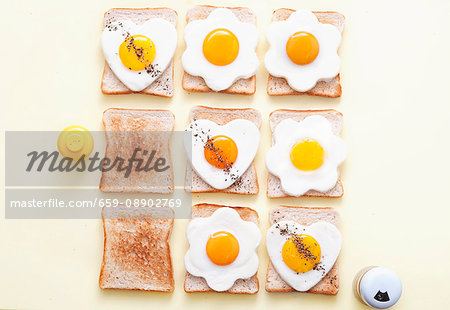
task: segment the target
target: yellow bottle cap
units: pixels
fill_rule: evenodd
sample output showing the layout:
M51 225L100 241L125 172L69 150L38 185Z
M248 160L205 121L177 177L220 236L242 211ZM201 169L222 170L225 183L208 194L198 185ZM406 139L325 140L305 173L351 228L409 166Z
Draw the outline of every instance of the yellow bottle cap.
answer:
M79 159L82 156L88 157L93 150L94 142L92 134L85 128L80 126L69 126L63 130L60 134L58 138L57 144L60 154L64 157L71 158L75 160Z

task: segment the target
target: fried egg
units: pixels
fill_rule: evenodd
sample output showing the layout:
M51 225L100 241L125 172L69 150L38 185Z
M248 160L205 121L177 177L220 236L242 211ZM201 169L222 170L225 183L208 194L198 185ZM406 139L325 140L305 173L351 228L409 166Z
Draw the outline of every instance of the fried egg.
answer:
M267 33L267 39L270 47L265 56L264 62L268 71L272 76L285 78L292 89L301 92L308 91L314 87L318 81L329 80L335 77L339 73L340 67L340 60L337 53L341 40L341 35L339 30L333 25L320 23L315 15L308 11L301 10L293 12L287 20L274 22L270 24Z
M282 190L290 196L299 196L303 195L310 190L315 190L321 192L326 192L335 186L339 178L338 167L344 160L346 156L346 148L344 143L341 138L333 134L331 124L324 116L314 115L308 117L298 123L292 119L287 119L282 121L275 127L273 135L274 144L269 150L266 157L266 166L270 173L280 178Z
M102 34L101 41L103 52L107 63L117 78L128 88L133 91L141 91L152 83L163 73L170 63L175 52L177 41L177 35L175 27L169 22L161 18L155 18L149 20L142 24L137 25L128 20L116 21L111 23L106 26Z
M192 167L199 176L207 183L211 186L217 189L223 189L227 188L237 181L248 168L252 162L256 154L259 145L260 135L258 128L253 122L243 119L235 119L222 126L204 118L191 123L186 130L187 134L185 135L184 144L187 155Z
M292 221L281 221L272 225L267 232L266 239L267 250L271 261L274 267L283 280L293 288L298 291L307 291L317 284L322 278L326 276L335 263L341 249L342 239L340 232L335 226L327 222L320 221L308 226L304 226Z
M231 288L236 280L249 278L257 272L259 261L256 251L261 239L260 231L257 225L251 222L242 220L237 211L227 207L222 207L215 211L210 217L193 219L190 223L187 230L187 236L190 247L185 256L185 266L187 271L191 274L195 276L204 278L210 288L216 291L225 291Z
M182 57L182 64L185 71L191 75L203 77L208 87L215 91L220 91L226 89L239 79L252 77L256 72L259 64L259 62L255 51L258 39L258 33L257 29L253 24L239 21L231 10L224 8L217 8L211 12L207 18L202 20L197 20L189 22L185 28L184 39L186 43L186 49Z

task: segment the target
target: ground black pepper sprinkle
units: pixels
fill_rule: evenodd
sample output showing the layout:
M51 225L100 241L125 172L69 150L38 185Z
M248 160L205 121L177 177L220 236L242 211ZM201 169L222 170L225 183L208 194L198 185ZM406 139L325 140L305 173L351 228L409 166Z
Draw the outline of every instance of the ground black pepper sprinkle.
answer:
M115 31L122 30L122 35L126 38L123 40L128 41L126 47L129 51L133 50L137 57L139 61L144 63L146 62L144 50L143 48L139 48L134 44L135 39L131 36L129 32L124 30L122 22L112 25L110 21L105 27L110 31ZM162 72L157 68L159 66L156 64L150 64L145 66L145 72L154 78L159 76ZM168 91L167 85L164 90ZM170 81L167 78L166 82ZM142 74L139 71L138 74ZM130 70L132 68L127 68Z
M156 77L160 75L161 73L161 71L157 69L158 64L152 65L154 64L150 64L146 66L145 69L146 72L152 76L150 77Z
M223 170L227 172L228 170L228 173L230 169L234 163L235 162L230 162L225 158L223 156L223 151L220 149L215 147L215 146L212 139L208 139L204 147L209 150L213 152L219 162L223 164L225 166Z
M233 186L242 186L243 184L241 177L239 175L239 170L234 169L232 173L232 169L234 162L228 162L228 160L223 157L223 151L215 147L212 142L212 138L210 133L210 129L206 130L199 128L198 124L194 122L197 120L193 118L193 123L190 124L188 129L192 131L192 136L195 140L194 142L202 143L204 147L214 152L217 158L220 162L225 164L225 168L223 170L228 177L233 181ZM226 181L229 179L227 177Z
M301 256L306 260L305 264L310 261L314 262L316 260L316 256L313 255L310 250L310 246L308 246L303 242L303 238L300 235L296 227L290 227L289 224L284 224L282 227L278 222L274 227L279 230L279 234L282 236L286 236L286 239L294 238L292 240L296 247L296 249ZM318 262L312 269L323 272L323 276L325 276L324 269Z
M294 236L292 240L296 247L298 253L304 258L305 258L306 262L310 261L314 262L316 260L316 256L312 254L310 250L311 246L308 246L304 243L303 238L297 235L298 236ZM317 246L317 242L313 245ZM314 266L317 267L317 264Z

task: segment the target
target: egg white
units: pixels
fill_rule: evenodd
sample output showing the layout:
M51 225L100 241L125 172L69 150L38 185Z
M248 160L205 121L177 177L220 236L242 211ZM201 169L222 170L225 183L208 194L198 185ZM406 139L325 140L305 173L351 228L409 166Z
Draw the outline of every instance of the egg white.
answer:
M301 10L293 12L287 20L270 23L267 33L267 39L270 47L265 56L264 63L268 71L272 76L285 78L292 89L300 92L304 92L309 90L315 86L318 81L332 79L340 72L340 59L337 53L341 40L341 35L338 29L334 25L320 23L315 15L308 11ZM319 44L319 52L316 58L312 63L305 65L298 65L291 61L286 51L286 45L290 36L299 31L311 33L317 40Z
M184 139L184 144L187 156L195 172L207 183L211 186L217 189L225 189L232 185L248 168L252 162L256 154L259 145L260 137L259 131L255 124L250 121L243 119L239 119L233 120L222 126L219 125L209 120L201 119L193 122L188 126ZM238 151L237 157L231 168L226 171L215 167L208 163L204 155L204 147L208 139L218 135L223 135L232 139L236 144Z
M208 87L215 91L220 91L226 89L239 79L251 77L256 73L259 63L255 50L258 40L258 32L256 27L252 24L244 22L240 22L231 10L224 8L217 8L208 15L207 19L191 21L185 28L184 37L186 45L186 49L182 57L182 64L185 71L194 76L199 76L204 79ZM239 44L239 51L237 57L232 63L222 66L217 66L209 62L205 57L203 53L203 42L206 36L212 31L219 28L223 28L229 30L237 37Z
M293 288L298 291L307 291L314 286L328 273L335 263L340 251L342 244L342 238L338 229L333 225L324 221L320 221L308 226L304 226L292 221L281 221L274 224L268 229L266 237L266 246L271 261L274 267L283 280ZM285 229L291 232L295 235L304 234L311 236L318 242L321 250L321 257L319 264L320 268L311 270L304 273L298 273L288 267L284 262L282 255L282 249L285 243L293 235L282 235L279 229Z
M317 115L306 117L302 122L297 122L292 119L286 119L281 122L275 127L273 135L274 144L269 150L266 156L266 166L270 173L280 178L282 190L290 196L299 196L303 195L310 190L315 190L321 192L326 192L335 186L339 178L338 167L344 160L346 156L346 148L344 143L341 138L333 134L331 124L325 117ZM291 161L290 154L293 146L300 141L308 138L315 140L321 145L325 152L325 158L322 166L313 171L302 171L296 168Z
M184 259L186 270L191 274L198 277L203 277L210 288L216 291L225 291L231 288L236 280L249 278L257 272L259 262L256 250L259 245L261 237L260 231L257 225L251 222L242 220L237 211L227 207L223 207L214 212L210 217L204 218L196 218L191 221L187 229L187 237L190 246L186 254ZM236 259L230 265L221 266L214 264L208 257L206 251L206 245L211 235L220 231L230 232L237 240L239 244L239 253Z
M175 27L169 22L161 18L153 18L140 25L137 25L128 20L117 21L110 24L104 30L101 37L101 43L105 59L111 69L118 79L128 88L133 91L140 91L154 82L169 65L174 55L177 43L177 33ZM122 62L119 56L119 47L124 41L128 33L130 36L137 35L143 35L151 39L154 44L156 50L156 54L152 64L156 69L160 71L160 74L147 73L145 70L135 71L128 69Z

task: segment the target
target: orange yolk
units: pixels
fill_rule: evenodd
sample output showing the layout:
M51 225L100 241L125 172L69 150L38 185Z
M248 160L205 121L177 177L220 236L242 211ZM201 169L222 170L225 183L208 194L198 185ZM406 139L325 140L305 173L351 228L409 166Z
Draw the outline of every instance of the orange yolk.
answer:
M285 264L291 269L298 273L303 273L311 270L317 266L320 261L321 257L321 250L319 245L317 241L312 237L308 235L302 234L291 237L292 238L286 241L282 249L282 257Z
M304 171L312 171L318 169L324 163L325 152L323 148L317 141L310 139L304 139L294 145L291 151L290 156L291 161L294 166L298 169Z
M128 68L129 70L138 71L144 70L146 67L152 63L155 57L156 53L155 47L152 41L148 37L141 35L135 35L127 38L125 40L119 47L119 56L124 66Z
M233 62L236 58L238 54L239 50L239 43L237 37L233 33L226 29L217 29L210 32L205 38L203 44L203 53L206 59L211 63L218 66L222 66L227 65Z
M231 264L235 260L239 253L239 244L236 238L231 234L227 232L221 231L222 232L217 232L211 235L206 245L206 251L209 258L214 264L222 266Z
M319 44L316 38L311 34L307 32L298 32L290 36L286 45L286 50L287 54L291 61L298 65L306 65L313 62L316 58L319 52Z
M236 160L238 152L237 146L234 141L230 138L226 136L219 135L212 138L207 141L204 148L204 156L208 163L219 169L229 169L233 165Z

